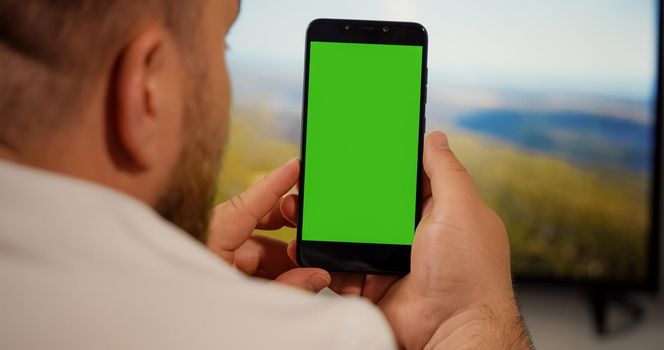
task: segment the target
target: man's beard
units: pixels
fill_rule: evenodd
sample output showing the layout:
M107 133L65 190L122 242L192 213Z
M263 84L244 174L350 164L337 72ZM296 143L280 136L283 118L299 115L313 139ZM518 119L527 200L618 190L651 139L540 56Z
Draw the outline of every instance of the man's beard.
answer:
M200 86L206 86L202 84L193 84L189 87L185 106L183 122L183 147L178 161L173 171L170 181L156 206L157 212L164 218L182 229L201 242L206 243L210 209L216 190L216 177L219 171L223 137L221 135L222 130L215 126L220 123L214 123L208 107L210 104Z

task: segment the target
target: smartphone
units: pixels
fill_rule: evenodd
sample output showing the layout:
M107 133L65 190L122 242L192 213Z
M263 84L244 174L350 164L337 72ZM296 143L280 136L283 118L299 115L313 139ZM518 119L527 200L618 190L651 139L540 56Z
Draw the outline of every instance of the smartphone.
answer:
M409 272L411 247L420 211L420 184L427 81L427 32L423 26L415 23L332 19L317 19L310 23L306 34L301 147L301 169L299 181L299 209L297 236L297 259L301 266L322 268L332 271L378 274L404 274Z

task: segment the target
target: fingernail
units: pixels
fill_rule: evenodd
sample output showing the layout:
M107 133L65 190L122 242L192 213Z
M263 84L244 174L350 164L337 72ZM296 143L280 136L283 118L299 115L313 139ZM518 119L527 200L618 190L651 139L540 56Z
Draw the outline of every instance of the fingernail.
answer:
M434 146L444 148L449 147L448 141L446 136L443 133L439 132L435 132L431 134L431 142L432 142Z
M330 282L328 278L326 276L319 272L313 274L309 277L307 281L311 290L315 292L317 292L326 287L327 287Z
M293 157L295 158L292 158L285 163L284 166L288 166L294 163L299 162L299 158L297 157Z

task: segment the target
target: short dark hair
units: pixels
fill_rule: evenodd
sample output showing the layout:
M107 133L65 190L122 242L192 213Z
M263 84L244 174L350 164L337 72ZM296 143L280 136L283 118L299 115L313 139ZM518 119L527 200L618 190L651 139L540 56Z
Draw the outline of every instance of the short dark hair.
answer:
M193 41L190 36L196 31L202 1L180 0L1 0L0 5L0 79L0 143L10 148L16 143L42 130L51 130L67 122L85 98L86 87L104 70L112 68L112 58L123 49L124 45L140 23L147 20L158 20L172 33L178 45L183 45L186 52Z

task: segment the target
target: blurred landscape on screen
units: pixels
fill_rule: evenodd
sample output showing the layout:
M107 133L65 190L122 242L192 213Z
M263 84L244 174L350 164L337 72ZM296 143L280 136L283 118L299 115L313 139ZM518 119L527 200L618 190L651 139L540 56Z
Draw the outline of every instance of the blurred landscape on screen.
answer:
M426 108L427 131L442 130L449 134L453 148L468 169L485 200L502 217L510 235L513 268L516 275L559 279L639 282L647 275L654 117L658 4L650 0L616 1L491 1L342 1L328 2L299 0L277 1L243 1L241 13L229 36L228 60L234 95L230 136L219 181L218 202L242 191L274 167L299 154L305 29L310 21L317 17L417 21L429 30L429 94ZM294 239L295 230L284 229L266 234L285 240Z

